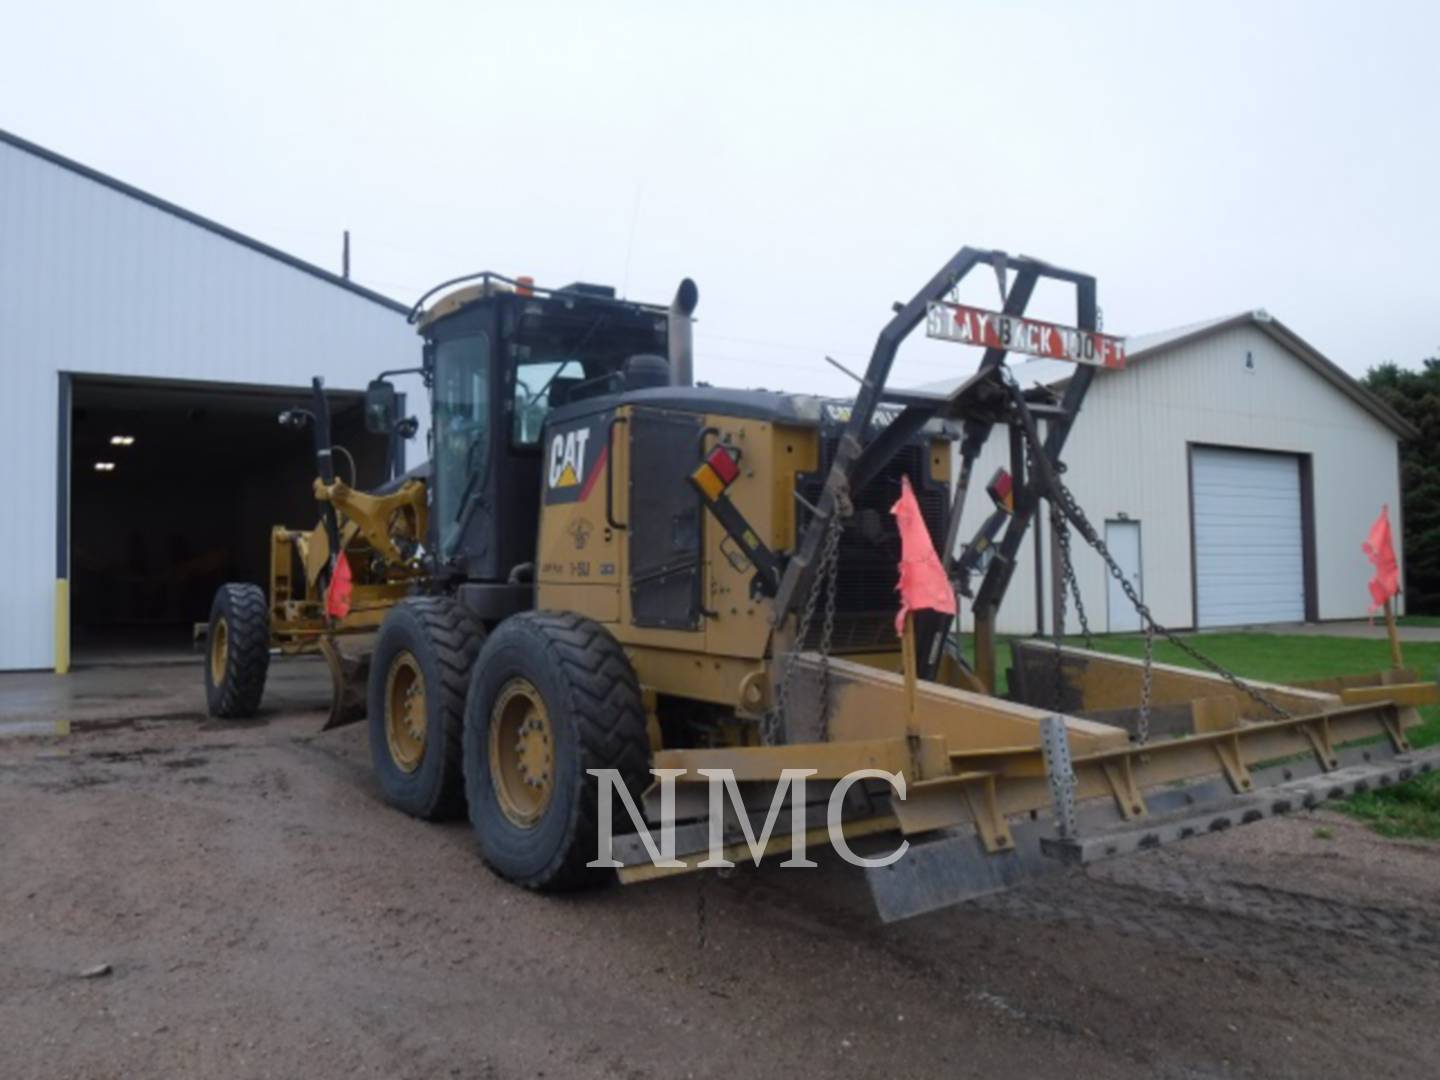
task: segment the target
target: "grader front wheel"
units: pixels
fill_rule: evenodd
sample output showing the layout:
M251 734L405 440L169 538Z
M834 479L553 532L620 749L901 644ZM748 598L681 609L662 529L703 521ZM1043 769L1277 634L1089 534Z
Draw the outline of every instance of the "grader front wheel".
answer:
M465 693L469 672L484 639L484 629L457 600L446 596L404 599L385 616L370 665L368 704L369 741L374 771L385 799L401 810L429 821L458 816L464 804L461 745Z
M385 731L388 752L395 766L406 774L414 773L424 757L428 708L424 679L417 659L411 652L402 649L396 653L387 673L384 706Z
M220 587L213 601L208 632L208 652L205 667L205 686L208 712L211 716L227 720L254 717L261 701L269 665L269 628L267 604L264 591L255 585L230 583Z

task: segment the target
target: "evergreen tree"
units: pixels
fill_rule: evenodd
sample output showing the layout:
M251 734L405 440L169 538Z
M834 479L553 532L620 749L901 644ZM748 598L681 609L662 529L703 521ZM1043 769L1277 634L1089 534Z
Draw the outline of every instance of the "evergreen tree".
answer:
M1440 357L1425 360L1419 370L1403 369L1390 362L1369 370L1362 383L1420 431L1420 439L1403 442L1401 449L1401 473L1404 588L1406 592L1406 610L1411 613L1440 613Z

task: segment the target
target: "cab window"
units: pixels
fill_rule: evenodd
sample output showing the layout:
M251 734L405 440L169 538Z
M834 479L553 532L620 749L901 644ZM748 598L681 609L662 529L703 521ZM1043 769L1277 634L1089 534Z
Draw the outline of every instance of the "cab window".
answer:
M544 420L552 408L564 403L569 388L584 380L584 370L580 362L573 358L548 358L540 359L520 358L516 366L512 412L512 442L518 446L537 446Z
M469 512L469 504L484 491L488 466L490 421L489 369L491 349L489 336L483 333L439 342L435 354L434 409L434 503L442 556L448 557L457 550Z

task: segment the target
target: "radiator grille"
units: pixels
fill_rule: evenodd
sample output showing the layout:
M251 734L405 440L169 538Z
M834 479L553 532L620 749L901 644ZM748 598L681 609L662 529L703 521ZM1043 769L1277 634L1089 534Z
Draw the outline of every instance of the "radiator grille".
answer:
M895 647L894 618L899 606L897 592L900 543L896 522L890 510L899 495L901 475L909 475L931 539L938 549L942 540L948 493L945 485L931 480L928 465L929 442L907 445L854 500L855 514L847 521L840 540L838 589L832 649L836 652ZM810 504L817 503L838 439L824 438L819 471L801 477L796 488ZM806 647L816 647L822 629L823 599L807 636ZM801 527L806 527L812 515L802 510Z

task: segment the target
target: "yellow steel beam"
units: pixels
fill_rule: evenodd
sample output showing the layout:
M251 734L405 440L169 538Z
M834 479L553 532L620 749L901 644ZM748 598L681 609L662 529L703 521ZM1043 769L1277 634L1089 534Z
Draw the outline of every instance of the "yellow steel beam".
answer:
M984 819L989 826L999 818L1048 809L1052 799L1040 744L1038 723L1031 723L1029 745L1017 739L1004 746L974 747L962 725L951 725L956 735L851 739L772 746L668 750L655 755L655 768L684 769L680 782L703 783L699 768L730 769L738 781L777 781L785 768L815 770L815 779L834 780L860 769L876 768L903 774L916 805L900 818L910 832ZM1071 728L1077 799L1114 798L1127 819L1146 813L1143 791L1206 777L1226 776L1238 790L1246 790L1249 770L1265 762L1313 755L1325 771L1337 767L1335 748L1365 738L1388 737L1398 750L1406 748L1403 731L1420 721L1415 709L1386 702L1340 707L1296 717L1252 722L1144 745L1084 743ZM882 697L872 702L878 714L891 714L895 730L904 731L904 683L896 676L887 707ZM945 750L948 741L948 771L935 765L936 749ZM994 780L994 793L970 786L988 777ZM998 846L998 829L986 844ZM1082 723L1066 717L1067 725Z
M1358 704L1389 701L1404 705L1416 707L1434 704L1440 701L1440 692L1434 682L1410 682L1412 683L1345 688L1340 690L1340 698L1347 704Z
M1134 708L1141 695L1145 664L1140 660L1067 645L1060 650L1062 672L1072 713ZM1201 698L1232 697L1239 703L1242 716L1266 717L1270 714L1244 692L1213 673L1162 663L1151 664L1151 700L1153 705L1186 704ZM1336 695L1322 691L1247 679L1246 684L1291 713L1315 712L1337 705ZM1055 650L1052 644L1037 641L1017 640L1011 643L1017 666L1030 670L1041 664L1048 676L1055 662Z
M737 781L756 781L778 780L783 769L814 769L815 779L834 780L860 769L873 768L893 772L910 772L912 765L911 749L904 736L886 739L860 740L753 747L734 747L662 750L654 756L653 769L686 769L676 780L683 782L705 783L707 779L696 771L702 768L732 770Z
M917 685L915 697L915 727L920 734L944 736L953 751L961 748L982 750L1017 746L1038 747L1038 723L1049 711L924 680ZM828 661L832 708L828 727L831 740L839 741L906 735L907 727L903 675L833 657ZM1065 717L1074 753L1128 744L1128 734L1119 727L1074 717ZM816 675L820 670L820 659L814 654L799 654L795 668Z

